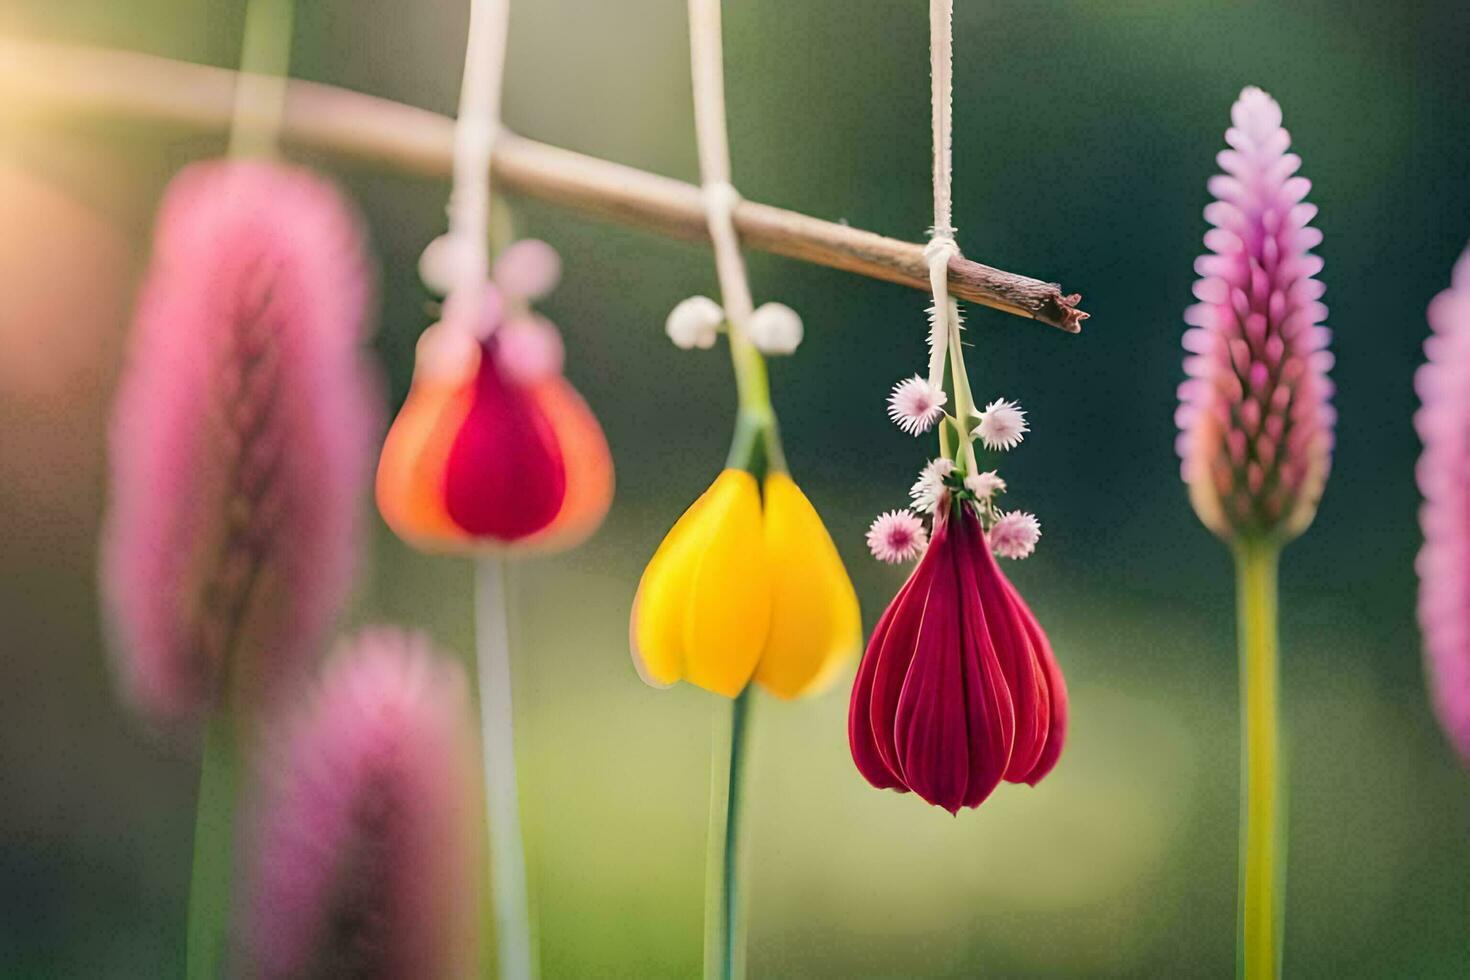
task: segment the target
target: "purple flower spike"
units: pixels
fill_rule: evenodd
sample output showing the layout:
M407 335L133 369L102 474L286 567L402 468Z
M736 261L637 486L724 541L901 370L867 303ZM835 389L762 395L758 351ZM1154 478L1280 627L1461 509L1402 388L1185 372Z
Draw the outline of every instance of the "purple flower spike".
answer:
M1428 361L1419 370L1414 381L1422 404L1413 421L1424 446L1417 468L1418 485L1425 499L1419 515L1425 542L1416 562L1420 583L1418 608L1433 702L1447 735L1466 763L1470 765L1470 251L1468 247L1455 266L1451 287L1438 295L1429 306L1428 319L1434 331L1424 346Z
M361 503L380 426L379 386L363 355L369 283L360 223L346 201L326 182L302 169L261 162L213 162L190 166L172 181L159 212L152 257L111 422L111 501L102 543L101 574L121 679L137 707L156 722L198 716L215 704L227 674L242 698L269 694L288 674L308 667L344 601L354 564Z
M476 944L476 902L479 861L473 741L465 679L457 663L433 654L422 637L377 629L348 642L328 664L315 695L283 730L281 742L265 753L258 796L252 801L245 856L244 928L239 931L246 975L267 978L363 976L434 980L472 975Z
M1212 228L1203 239L1211 252L1197 259L1194 293L1199 302L1187 309L1184 338L1186 379L1180 387L1178 452L1195 511L1208 527L1226 540L1241 535L1293 538L1312 522L1330 467L1336 414L1330 403L1333 386L1327 375L1332 365L1322 283L1315 278L1324 264L1311 250L1321 242L1321 232L1309 226L1318 209L1303 201L1311 182L1295 174L1301 159L1291 152L1279 105L1261 89L1248 87L1233 107L1226 149L1217 157L1224 174L1210 178L1209 190L1216 200L1204 209Z

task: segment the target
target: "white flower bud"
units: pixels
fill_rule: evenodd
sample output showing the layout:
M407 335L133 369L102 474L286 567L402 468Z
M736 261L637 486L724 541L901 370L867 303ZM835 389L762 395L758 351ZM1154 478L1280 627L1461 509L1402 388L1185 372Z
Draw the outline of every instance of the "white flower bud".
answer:
M430 291L442 296L448 296L455 287L466 280L473 272L471 264L476 260L467 242L462 238L446 233L431 241L420 256L418 270L421 280Z
M683 349L707 349L714 346L720 325L726 320L725 313L718 303L707 297L698 295L687 298L676 305L667 318L665 328L666 332L675 345Z
M764 304L753 312L748 322L746 332L752 342L762 352L768 354L792 354L799 345L803 337L803 326L799 315L787 305L772 302Z

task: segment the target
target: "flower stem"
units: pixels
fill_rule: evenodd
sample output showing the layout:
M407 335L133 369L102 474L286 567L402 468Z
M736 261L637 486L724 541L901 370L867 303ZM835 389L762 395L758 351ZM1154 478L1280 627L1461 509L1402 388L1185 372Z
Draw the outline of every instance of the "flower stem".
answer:
M504 980L526 980L538 974L529 908L525 857L521 831L514 744L510 661L504 562L497 558L484 558L476 564L476 624L477 663L490 867L490 886L500 977Z
M1237 946L1238 974L1250 980L1280 977L1284 871L1284 801L1279 724L1278 607L1277 577L1279 544L1251 537L1235 548L1241 678L1243 767L1241 791L1240 869Z
M228 155L234 158L274 154L281 128L288 80L294 22L294 0L249 0L247 5L239 73L237 77Z
M187 926L186 975L190 980L212 980L225 974L233 879L237 761L233 713L222 707L211 714L205 732L193 847L193 858Z
M704 977L708 980L742 980L745 974L745 941L746 929L743 874L744 794L750 724L751 690L749 686L730 703L728 714L722 711L716 717L712 747L711 784L707 857L704 954Z

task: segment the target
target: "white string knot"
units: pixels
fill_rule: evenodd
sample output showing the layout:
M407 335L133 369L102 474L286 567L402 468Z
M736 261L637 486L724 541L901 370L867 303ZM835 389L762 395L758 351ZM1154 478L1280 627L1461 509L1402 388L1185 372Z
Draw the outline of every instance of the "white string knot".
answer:
M704 185L702 189L706 208L711 215L733 223L733 211L743 199L739 192L731 183L724 181L716 181Z

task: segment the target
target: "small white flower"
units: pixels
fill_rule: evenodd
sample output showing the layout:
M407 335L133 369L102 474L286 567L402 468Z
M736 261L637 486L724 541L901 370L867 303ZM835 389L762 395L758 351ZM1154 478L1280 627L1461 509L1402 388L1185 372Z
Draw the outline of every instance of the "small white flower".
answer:
M707 349L713 347L717 338L718 329L725 320L725 313L718 303L707 297L697 295L685 299L675 306L666 320L665 329L668 336L681 349Z
M474 274L476 258L464 238L447 233L432 240L420 256L418 269L421 280L430 291L442 296L447 296Z
M996 492L1004 492L1006 488L1005 481L994 471L987 471L969 475L964 479L965 487L980 500L989 500Z
M1032 554L1041 535L1039 523L1034 514L1014 511L1001 514L988 533L991 549L999 556L1012 559L1023 559Z
M772 302L764 304L752 313L746 325L746 334L757 348L765 354L784 355L793 353L803 339L803 326L799 315L792 309L784 304Z
M907 510L893 510L882 514L874 520L867 534L867 543L874 558L887 563L896 564L912 560L920 555L927 545L927 534L920 517Z
M507 295L529 301L543 297L554 289L561 276L561 260L554 246L537 239L521 239L507 246L494 261L492 278Z
M1029 428L1025 420L1025 412L1015 403L1002 399L989 403L983 411L976 410L974 414L979 420L977 431L986 448L994 450L1009 450L1020 444Z
M916 373L915 375L895 384L888 399L888 416L898 427L912 435L917 435L929 430L941 416L948 397L944 391Z
M955 468L953 460L941 457L933 460L923 468L919 477L910 490L914 508L924 513L932 513L936 508L940 498L946 492L943 481Z

